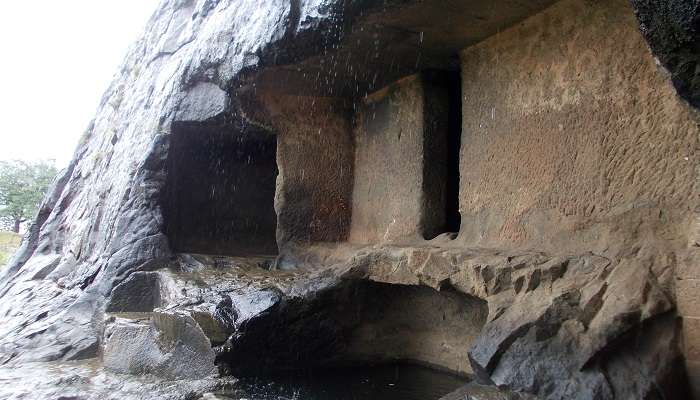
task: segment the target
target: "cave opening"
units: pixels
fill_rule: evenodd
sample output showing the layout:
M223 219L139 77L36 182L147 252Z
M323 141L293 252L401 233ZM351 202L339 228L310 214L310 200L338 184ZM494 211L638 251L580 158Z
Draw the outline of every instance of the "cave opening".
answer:
M461 219L459 208L460 166L461 137L462 129L462 109L461 76L459 72L448 72L446 77L448 94L448 119L446 159L447 160L446 179L445 220L445 232L452 232L456 233L460 231Z
M238 330L232 342L224 346L217 359L217 363L223 373L241 377L272 377L337 369L393 365L417 365L463 377L471 377L472 371L467 352L483 328L488 314L486 302L448 287L438 290L429 287L382 283L363 280L353 280L320 292L311 299L294 298L280 303L263 316L245 322Z
M177 122L172 126L163 214L165 219L166 232L173 252L180 252L219 255L277 255L276 231L277 219L274 207L274 201L278 171L276 160L277 137L262 130L241 131L221 122Z
M462 121L461 77L459 71L443 70L430 70L423 72L425 89L424 93L426 132L424 132L424 167L423 188L425 199L424 209L423 237L428 240L445 233L456 234L460 231L461 217L459 210L460 160Z

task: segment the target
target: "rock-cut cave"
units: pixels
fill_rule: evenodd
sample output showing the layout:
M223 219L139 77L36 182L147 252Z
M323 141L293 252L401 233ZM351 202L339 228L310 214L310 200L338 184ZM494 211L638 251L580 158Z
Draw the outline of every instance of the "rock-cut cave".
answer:
M301 380L291 385L296 396L313 381L311 399L321 399L325 383L342 391L381 376L382 390L358 398L559 400L688 399L700 395L700 282L698 222L699 98L698 8L680 0L386 1L301 0L297 1L164 0L126 59L68 169L56 180L18 254L0 275L0 370L51 365L46 379L64 390L91 391L95 381L126 398L147 393L155 398L256 398L256 379ZM57 370L88 368L100 374L65 380ZM377 366L381 373L352 382L347 379ZM413 382L398 379L399 368L409 364Z
M164 215L167 234L174 251L219 255L277 255L276 233L276 216L274 208L275 187L278 173L276 161L276 136L263 132L255 132L245 136L236 135L234 129L224 123L183 123L174 125L168 159L168 174L164 202Z

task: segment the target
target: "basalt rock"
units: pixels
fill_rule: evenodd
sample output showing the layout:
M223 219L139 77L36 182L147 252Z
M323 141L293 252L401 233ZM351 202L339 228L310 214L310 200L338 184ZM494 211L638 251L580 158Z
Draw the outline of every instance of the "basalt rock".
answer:
M649 44L650 48L663 66L670 72L672 81L679 94L696 107L700 107L700 80L698 65L700 59L698 53L698 42L700 38L700 7L697 2L677 0L664 2L656 2L652 0L632 0L636 14L640 22L641 30Z
M371 279L395 283L419 283L431 285L437 289L449 287L487 300L489 315L481 332L469 349L469 357L475 373L485 382L509 389L557 399L576 398L584 399L611 398L631 390L630 398L644 398L651 395L665 398L683 393L683 386L675 393L676 388L661 383L676 376L681 357L678 351L678 328L671 314L672 303L652 274L643 272L624 260L611 260L590 254L568 257L552 257L541 253L519 254L483 251L445 251L416 250L374 254L368 256L371 261L358 260ZM622 351L620 347L626 335L638 337L632 351ZM639 362L637 371L617 369L630 356ZM655 344L644 343L654 337Z
M176 265L153 272L166 292L150 323L119 320L111 323L106 340L106 367L133 372L166 368L140 354L153 346L126 344L121 337L129 337L131 342L161 340L176 333L157 322L165 315L176 316L200 337L203 332L210 345L188 350L190 358L186 363L173 356L165 361L173 368L187 364L191 368L194 359L213 368L215 359L208 355L213 346L220 370L239 376L260 375L359 363L409 360L465 373L473 371L482 382L514 392L555 399L599 399L623 395L630 398L675 398L683 393L678 327L671 312L672 304L652 274L641 273L628 262L588 254L555 258L542 253L518 253L477 249L387 248L362 252L349 261L322 268L308 266L295 271L270 271L260 268L261 263L231 258L210 259L200 256L183 256ZM191 334L181 331L170 341L193 347L197 342ZM200 268L195 271L188 269L195 259ZM622 281L619 274L632 274Z
M139 375L148 374L170 379L199 379L212 376L214 371L214 354L209 340L192 317L176 313L159 311L151 314L143 321L138 321L138 316L126 315L128 320L116 316L108 320L105 330L103 359L105 368L118 373Z
M139 41L132 46L67 168L54 183L16 256L0 274L0 363L9 368L31 362L91 360L106 370L204 382L208 392L215 372L239 376L402 360L477 376L489 389L472 388L471 395L555 399L687 398L683 357L690 358L676 313L675 279L700 276L678 260L692 260L697 203L698 121L693 107L697 107L697 4L691 1L517 1L163 0ZM652 56L671 74L671 86Z

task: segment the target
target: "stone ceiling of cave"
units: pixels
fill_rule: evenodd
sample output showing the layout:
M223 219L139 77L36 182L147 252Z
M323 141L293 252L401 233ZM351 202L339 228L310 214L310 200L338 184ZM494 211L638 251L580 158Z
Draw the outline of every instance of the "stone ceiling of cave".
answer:
M307 58L299 63L268 68L256 75L255 84L259 90L295 95L309 95L339 97L361 97L383 87L400 78L422 70L431 69L457 69L459 61L457 55L460 50L477 43L519 22L553 4L558 0L429 0L425 1L412 1L400 6L376 8L356 20L337 49L326 49L325 54Z

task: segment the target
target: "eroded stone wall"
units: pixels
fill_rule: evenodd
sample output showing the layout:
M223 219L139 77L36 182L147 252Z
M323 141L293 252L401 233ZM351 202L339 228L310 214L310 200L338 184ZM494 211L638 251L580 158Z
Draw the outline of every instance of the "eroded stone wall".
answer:
M698 392L700 333L697 290L697 256L685 256L697 195L696 171L699 128L697 114L678 97L667 75L657 66L642 37L631 7L625 0L603 1L564 0L542 13L461 53L463 85L463 144L461 154L461 185L462 239L470 243L498 246L528 247L552 251L590 251L630 260L639 271L650 269L669 293L675 292L679 314L683 316L683 346L690 378Z
M355 162L356 170L353 194L353 205L350 241L360 243L374 243L417 234L420 221L421 208L422 154L423 150L422 141L423 123L422 85L417 76L412 76L370 97L356 115L356 126L355 135L356 145Z
M356 243L379 243L393 241L415 241L424 235L435 236L444 224L445 217L446 167L446 151L448 96L447 91L420 74L407 77L386 88L371 95L358 105L355 116L355 173L350 241Z
M278 139L277 162L280 173L278 177L275 204L278 219L277 240L282 248L287 245L343 241L347 239L351 216L351 199L353 180L354 143L352 136L350 105L342 99L268 94L261 97L267 120L271 123Z
M463 135L461 157L461 188L462 238L470 243L499 246L522 246L551 251L587 250L615 254L639 250L639 241L653 242L650 247L683 242L693 195L696 191L694 177L697 161L698 123L687 106L679 100L666 76L657 67L643 40L630 5L625 0L603 1L565 0L541 13L462 52L463 104Z
M370 362L403 360L423 363L461 374L469 374L473 372L468 357L468 350L483 328L488 312L486 302L453 290L444 290L439 292L429 287L382 284L375 283L365 288L364 299L361 309L362 321L349 335L348 353L351 358L359 361L366 360Z

